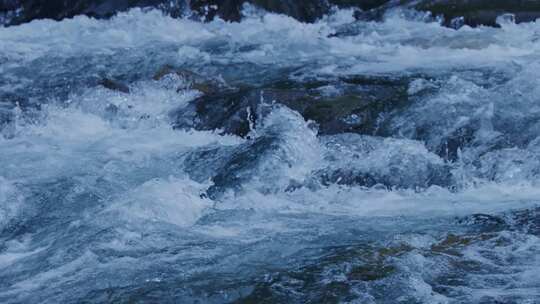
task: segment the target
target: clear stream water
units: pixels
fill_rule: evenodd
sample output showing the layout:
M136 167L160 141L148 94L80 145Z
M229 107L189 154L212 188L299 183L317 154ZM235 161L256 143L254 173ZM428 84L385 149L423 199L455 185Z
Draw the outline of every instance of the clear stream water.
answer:
M540 24L514 24L507 18L500 18L501 27L447 29L427 16L409 11L391 11L381 23L355 21L350 10L340 10L314 24L303 24L288 17L249 9L242 23L228 23L218 20L208 23L169 18L156 11L133 10L103 21L82 17L56 22L46 20L0 29L0 287L0 303L536 303L540 302L540 93ZM232 86L243 84L257 86L281 79L301 83L329 78L362 76L406 78L409 103L385 118L385 135L359 134L322 135L296 111L269 102L269 114L253 126L249 139L214 131L174 130L174 115L202 94L172 76L153 81L152 76L164 63L180 66ZM447 158L439 143L460 130L466 133L470 142ZM130 94L109 90L95 84L100 77L114 77L129 85ZM345 87L333 82L314 89L324 96L339 95ZM382 182L367 186L353 181L361 174L380 177ZM275 139L269 146L255 144L265 138ZM209 189L218 189L218 195L207 196ZM434 182L434 176L444 176L443 182Z

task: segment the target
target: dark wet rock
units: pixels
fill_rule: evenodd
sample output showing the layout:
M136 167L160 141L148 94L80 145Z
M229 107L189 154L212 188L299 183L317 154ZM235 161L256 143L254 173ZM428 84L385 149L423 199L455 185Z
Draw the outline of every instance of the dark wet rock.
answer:
M173 16L184 16L191 13L198 17L208 21L218 17L228 21L239 21L242 17L242 9L245 4L250 4L271 12L287 15L304 22L313 22L330 12L332 6L345 7L355 7L359 8L357 19L379 20L386 10L399 5L424 11L428 11L435 15L443 16L445 20L445 25L457 27L465 24L473 26L484 25L497 26L496 17L506 13L514 14L516 22L525 22L532 21L540 16L540 1L534 0L518 0L514 1L498 0L425 0L421 1L359 0L305 0L301 1L287 0L194 0L190 1L180 0L167 1L163 0L124 0L120 1L104 0L76 0L72 1L52 0L1 0L0 5L0 24L15 25L43 18L58 20L79 15L85 15L97 18L109 18L117 13L136 7L149 7L159 9Z
M175 16L180 16L186 12L185 1L181 0L164 1L162 0L94 0L74 0L70 1L58 0L0 0L0 16L3 15L10 17L3 21L8 25L15 25L24 23L39 19L48 19L61 20L65 18L70 18L79 15L85 15L96 18L108 18L120 12L137 7L151 7L160 9L169 13Z
M254 138L247 140L239 145L231 146L210 147L197 150L186 155L183 169L189 174L191 178L199 182L211 181L213 184L206 193L211 199L219 199L222 194L231 191L236 193L243 189L246 184L251 185L251 189L264 193L269 193L286 190L293 183L298 183L295 179L303 179L312 169L306 169L317 155L310 153L318 148L318 144L315 132L309 128L300 115L280 105L276 105L269 109L270 113L261 126L254 134Z
M462 25L477 26L482 25L497 26L497 17L507 13L514 14L516 23L533 21L540 17L540 1L536 0L516 0L512 1L504 0L425 0L414 6L417 10L428 11L435 15L443 16L445 25L454 27Z
M20 1L18 0L4 0L0 1L0 11L13 10L15 10L18 6Z
M380 280L389 276L395 272L396 268L394 266L376 265L367 265L359 266L355 268L349 273L349 277L351 280L372 281Z
M378 130L381 114L391 111L400 101L399 99L393 100L380 100L351 95L349 96L342 96L335 98L317 100L308 106L303 113L305 118L317 122L320 126L320 132L323 134L336 134L346 132L355 132L363 134L376 134Z
M379 184L387 186L385 182L373 174L369 172L358 171L352 170L345 168L341 168L332 171L327 169L318 171L315 174L322 184L326 186L333 184L346 185L358 185L368 187L372 187Z
M442 138L440 143L434 148L436 154L442 157L446 160L453 161L458 161L460 151L467 146L471 145L475 138L476 128L471 128L469 124L469 126L459 128L448 135Z
M207 193L211 199L216 199L225 191L231 189L235 191L239 190L242 184L250 180L253 175L254 168L265 159L269 157L279 149L279 138L275 136L264 136L258 138L251 142L244 144L237 148L217 171L217 174L213 176L212 180L214 184L209 188Z
M274 150L278 148L279 140L277 137L261 137L256 139L234 147L225 147L202 149L189 154L184 161L185 170L195 181L204 182L210 180L213 184L206 193L211 199L215 199L228 190L237 191L241 189L243 183L249 180L253 174L257 165Z
M241 12L243 5L248 3L272 12L284 14L305 22L312 22L324 15L329 9L329 5L324 1L317 0L309 1L303 1L285 0L281 1L269 0L227 0L223 1L217 0L212 1L195 1L192 5L192 9L205 17L206 20L211 20L217 16L228 21L239 21L242 17Z
M108 78L102 78L98 83L102 86L110 90L116 91L128 94L130 93L130 90L128 86L118 81Z
M248 109L257 109L258 105L255 101L245 97L243 91L232 91L234 92L212 95L206 95L196 99L185 108L180 109L172 114L174 120L173 127L176 129L185 129L194 128L198 130L212 130L221 129L224 133L245 136L250 132Z
M13 19L17 17L17 16L20 12L19 8L20 4L19 5L20 0L3 0L1 1L0 2L0 25L9 24L10 24Z
M266 134L235 147L231 147L200 150L188 155L184 163L186 172L190 175L190 177L201 182L210 180L213 184L206 193L212 200L219 199L226 191L232 191L236 193L242 189L244 184L255 179L264 179L264 176L260 177L259 167L264 166L269 159L276 158L282 159L283 163L286 164L288 156L283 153L283 145L285 144L280 134ZM265 192L272 188L272 185L269 184L258 190Z
M200 130L211 130L220 129L225 133L246 136L250 130L250 125L256 125L258 120L264 116L269 105L276 103L284 105L293 110L298 112L307 120L311 120L318 124L320 134L336 134L346 132L351 132L363 134L379 134L382 130L385 115L408 104L408 97L407 93L408 79L394 78L358 76L343 79L333 84L329 82L311 83L306 85L285 83L281 82L268 85L268 88L244 88L224 91L203 96L195 100L186 108L180 109L172 114L175 128L194 128ZM324 88L336 85L338 94L324 94Z
M264 114L264 109L274 102L282 102L290 106L297 109L308 102L299 102L300 99L310 100L311 98L306 92L300 91L265 89L238 89L211 95L206 95L196 99L187 109L181 109L175 116L174 128L194 128L200 130L212 130L221 129L223 133L236 135L244 137L251 131L251 126L256 124Z
M519 0L515 1L499 0L422 0L418 1L412 0L404 0L402 1L389 1L373 7L367 10L354 12L356 20L371 21L381 21L388 10L399 7L416 10L422 12L428 12L433 17L442 17L444 26L455 28L459 28L465 25L474 27L479 26L492 26L496 27L500 26L497 19L502 16L509 14L507 18L517 23L528 22L534 21L540 17L540 0ZM431 17L425 20L435 21Z
M335 134L347 132L374 135L381 134L386 115L408 104L409 98L407 91L409 78L378 77L358 75L340 79L340 83L334 84L341 92L337 94L324 95L310 100L303 99L299 102L285 104L303 115L305 119L312 120L317 123L321 134Z
M201 130L210 130L221 129L224 133L245 136L250 132L250 125L255 125L263 115L267 114L270 105L275 102L282 103L289 106L293 109L298 109L312 98L306 91L298 90L252 89L246 89L230 90L212 95L206 95L197 99L186 109L180 109L177 113L173 114L176 117L175 128L193 128Z
M370 10L381 6L391 1L388 0L305 0L302 1L294 0L211 0L209 1L192 1L191 4L192 9L207 20L212 20L216 16L228 21L239 21L242 16L242 7L246 4L250 4L263 9L267 11L287 15L303 22L313 22L325 15L329 13L332 6L345 7L356 7L365 10Z
M329 0L329 4L335 5L339 7L357 7L363 10L368 10L383 6L384 5L392 1L388 0Z
M255 286L250 294L232 303L337 303L352 302L359 299L357 291L367 284L376 284L384 280L392 280L393 276L399 273L399 269L393 262L397 258L413 249L408 246L395 246L384 248L373 244L368 245L355 245L316 249L319 254L306 261L295 261L295 266L287 270L282 270L269 273ZM386 287L384 296L372 292L370 299L381 300L390 293Z
M193 1L176 0L172 1L158 0L124 0L120 1L104 0L76 0L72 1L52 0L1 0L0 5L0 21L8 25L14 25L28 22L37 19L50 19L59 20L79 15L85 15L97 18L108 18L119 12L136 7L148 7L157 8L174 16L184 16L190 11L206 20L211 20L218 17L228 21L239 21L242 17L241 12L244 4L251 4L271 12L284 14L305 22L313 22L329 12L332 5L345 6L355 6L364 9L369 9L388 2L388 0L358 0L354 1L342 0L306 0L302 1L284 0L199 0Z
M249 149L251 145L247 144L237 148L225 149L221 148L205 149L191 153L187 156L184 162L185 170L191 178L199 182L212 181L213 184L203 196L213 199L218 199L226 190L238 191L241 187L241 183L247 180L241 174L237 175L234 171L225 171L228 170L242 170L242 167L256 166L258 155L250 153ZM261 142L259 142L259 148L261 148ZM257 143L254 147L257 148ZM256 152L262 152L261 150Z

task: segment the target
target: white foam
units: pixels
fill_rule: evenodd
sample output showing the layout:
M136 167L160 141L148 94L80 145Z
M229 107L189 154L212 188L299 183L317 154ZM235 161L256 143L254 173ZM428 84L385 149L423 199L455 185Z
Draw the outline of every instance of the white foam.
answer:
M312 63L320 66L319 73L329 73L390 72L420 69L462 68L482 67L527 61L538 56L540 45L538 38L539 25L534 23L522 24L504 24L502 29L464 27L457 31L443 27L435 22L428 23L421 20L407 19L401 14L389 14L384 23L362 22L356 28L357 34L335 37L329 36L353 21L352 11L342 10L313 24L305 24L286 16L274 14L250 14L240 23L229 23L218 19L209 23L200 23L186 19L173 19L156 11L144 12L137 8L108 20L96 20L82 16L60 22L41 20L18 26L0 29L0 55L16 61L26 61L45 56L74 56L84 54L108 54L120 50L140 48L151 45L165 45L176 46L180 62L196 58L195 64L247 62L262 64L293 65ZM226 51L212 54L204 50L206 44L217 42L224 46ZM250 47L249 51L243 50L242 47Z
M116 213L128 220L141 219L155 222L168 223L183 227L188 227L193 225L213 203L208 199L200 198L207 186L199 184L186 178L180 179L171 177L167 180L163 180L157 179L146 182L140 186L130 191L118 202L113 204L107 211Z
M282 193L270 196L265 195L257 191L245 191L244 195L231 199L215 207L222 209L252 209L267 212L272 212L297 214L306 213L367 217L387 217L398 216L421 217L426 216L431 217L464 216L475 213L495 213L515 209L530 208L540 204L540 192L536 186L524 184L520 185L507 185L496 183L492 183L473 188L467 189L455 194L441 187L432 186L424 192L418 193L412 190L393 191L372 189L368 190L360 187L350 187L334 185L314 191L307 189L302 189L289 193Z

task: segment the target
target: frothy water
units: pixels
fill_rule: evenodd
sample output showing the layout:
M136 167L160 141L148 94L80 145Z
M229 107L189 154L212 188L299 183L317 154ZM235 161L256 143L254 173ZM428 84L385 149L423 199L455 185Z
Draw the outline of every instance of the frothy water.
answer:
M305 24L285 16L267 13L248 7L244 21L230 24L221 20L205 23L167 17L156 11L131 10L107 21L78 17L60 22L42 20L0 30L0 303L160 302L205 303L531 303L540 301L539 269L540 137L540 26L535 23L515 24L500 18L501 27L448 29L423 14L400 10L390 11L382 23L355 21L350 10L340 10L314 24ZM338 124L365 126L354 133L333 134L278 100L264 100L262 109L249 108L249 134L243 138L216 130L174 129L178 113L190 112L190 102L206 94L177 75L151 79L163 64L180 66L221 83L225 88L250 86L268 88L284 82L325 100L353 94L384 101L389 105L372 117L363 112L344 117ZM102 78L115 78L129 86L122 93L99 85Z

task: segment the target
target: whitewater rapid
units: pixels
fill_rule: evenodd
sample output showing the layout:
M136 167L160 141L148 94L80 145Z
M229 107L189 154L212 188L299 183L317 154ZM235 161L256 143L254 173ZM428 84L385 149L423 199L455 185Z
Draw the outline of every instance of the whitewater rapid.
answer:
M508 18L500 18L500 28L488 27L449 29L426 14L400 10L388 12L383 23L355 21L352 10L339 10L312 25L248 7L244 21L232 24L218 19L208 23L170 18L157 11L132 10L105 21L79 17L58 22L41 20L0 30L0 303L156 302L165 303L455 303L534 303L540 300L539 276L540 122L540 25L534 23L513 24ZM250 125L248 138L211 130L173 128L177 115L205 93L190 87L178 74L155 81L151 76L164 64L180 66L231 86L264 86L282 80L299 84L325 82L312 90L328 99L360 88L339 81L360 75L406 79L407 105L382 117L375 134L322 134L312 121L306 121L296 110L267 99L267 115ZM454 152L440 144L462 130L472 139ZM128 94L97 85L102 77L115 77L128 85Z

